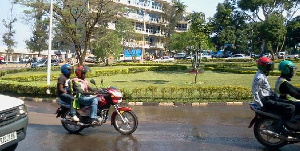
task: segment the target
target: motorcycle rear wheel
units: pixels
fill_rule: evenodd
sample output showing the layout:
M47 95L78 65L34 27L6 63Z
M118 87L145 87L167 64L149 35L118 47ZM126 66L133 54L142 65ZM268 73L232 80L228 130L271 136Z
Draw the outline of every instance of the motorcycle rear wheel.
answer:
M125 112L121 112L121 116L118 113L114 119L113 124L114 128L119 132L124 135L129 135L133 133L137 128L138 124L138 120L135 114L131 111L123 111ZM121 117L122 115L124 122Z
M275 119L268 118L266 119L261 119L256 122L254 126L254 133L255 137L258 141L258 142L267 147L271 149L277 149L282 147L286 145L287 143L284 139L267 135L262 133L262 130L274 131L274 125L277 125L278 120L277 122Z
M75 134L80 132L85 128L82 126L74 125L66 123L62 121L63 122L61 122L64 128L69 132L73 134ZM71 116L68 114L70 114L70 110L69 110L65 112L64 112L61 117L67 119L65 120L70 120L71 122Z

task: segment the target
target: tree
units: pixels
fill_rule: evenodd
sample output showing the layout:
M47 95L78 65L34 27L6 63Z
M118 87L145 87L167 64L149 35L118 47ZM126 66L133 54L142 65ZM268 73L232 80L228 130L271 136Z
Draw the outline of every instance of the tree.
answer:
M106 35L103 35L95 41L92 41L91 46L91 47L94 51L94 54L99 58L107 63L107 58L110 56L118 56L122 51L122 47L121 42L120 44L121 39L115 32L111 31L108 32L104 34Z
M297 16L297 17L287 23L287 34L286 43L287 47L293 48L290 50L294 52L292 53L299 53L300 43L300 16Z
M48 34L47 32L49 23L49 19L44 17L47 12L46 13L43 9L43 5L45 5L43 0L36 0L36 2L35 0L36 6L33 10L29 11L25 11L25 15L26 13L29 19L30 18L34 20L34 25L33 34L31 38L30 39L25 41L27 48L33 52L38 52L39 57L41 52L42 51L46 50L48 46L47 45Z
M131 55L132 56L132 60L135 60L135 57L132 50L133 50L133 48L137 47L137 44L136 39L141 39L142 36L141 36L135 32L134 26L133 26L131 21L125 18L121 19L116 23L116 28L115 32L118 36L120 40L121 38L123 50L128 49L128 51ZM140 56L143 57L145 56Z
M208 46L208 36L210 33L206 24L205 23L205 17L204 13L193 12L193 13L188 16L189 21L191 25L190 29L193 34L192 35L192 39L193 37L194 41L193 45L191 45L192 50L194 53L192 54L195 54L194 66L195 74L195 83L197 83L198 67L198 50L202 50L207 48ZM200 59L201 61L201 58Z
M247 16L252 19L253 22L263 22L267 21L268 23L265 24L260 27L264 27L268 26L268 29L272 31L273 33L274 34L268 34L272 37L267 37L267 35L262 34L267 32L265 31L261 31L263 32L258 35L260 35L261 43L261 54L263 53L265 48L266 48L266 44L270 45L271 40L274 40L272 36L272 35L276 34L279 35L280 40L279 42L276 38L277 41L272 41L272 48L277 48L279 49L274 49L278 52L282 50L286 38L282 36L285 30L281 29L282 25L280 25L280 30L275 29L277 26L278 28L278 23L272 21L272 20L276 20L278 21L284 25L293 18L293 17L299 8L300 2L299 0L238 0L238 7L245 11L245 12L249 13L251 13ZM278 45L274 46L274 42ZM274 26L269 24L274 23ZM281 22L282 18L283 19L283 23ZM278 33L274 33L277 30ZM273 56L274 58L273 52L271 52ZM273 27L274 29L270 29ZM277 15L277 20L276 18Z
M116 15L120 12L120 8L117 4L110 0L90 0L86 1L82 0L56 0L56 2L53 6L53 15L56 28L60 28L61 32L65 35L65 39L72 43L74 48L76 52L77 58L79 60L79 64L82 65L86 55L88 48L89 50L91 40L97 38L95 37L97 30L103 29L100 27L107 27L108 22L112 21ZM21 4L22 4L31 8L36 8L36 1L32 0L21 0ZM43 5L43 9L49 13L50 6L49 2Z
M217 7L217 11L213 18L210 19L209 25L211 26L213 34L212 40L216 45L218 50L223 49L233 51L244 51L247 47L247 39L248 37L245 30L247 30L246 17L242 12L236 9L236 3L228 0L225 0L224 3L219 3ZM225 47L225 45L231 45L230 47L228 46Z
M273 55L274 53L274 49L276 53L277 52L281 51L285 41L286 36L286 29L284 25L284 20L283 16L280 15L282 14L278 14L274 13L275 14L272 14L263 22L260 30L262 39L266 40L267 43L270 51ZM274 58L274 55L273 56Z
M177 26L179 21L180 21L184 18L184 14L187 6L180 2L175 0L172 0L173 4L174 5L164 5L164 10L165 12L163 16L167 22L165 32L165 40L164 38L165 44L165 52L168 48L170 50L169 46L170 44L170 40L172 35L175 31L176 27Z
M2 39L3 37L3 42L7 47L6 51L5 49L7 55L6 56L6 65L8 62L8 57L12 52L13 54L14 49L12 48L14 47L16 43L14 39L15 30L13 29L13 25L17 20L16 18L12 16L13 8L14 3L11 3L10 13L11 15L9 19L7 20L3 19L2 22L3 20L3 25L4 25L6 29L7 27L7 32L3 34Z
M291 20L299 8L300 2L299 0L238 0L238 3L237 1L239 8L240 8L245 11L248 11L252 14L248 16L254 21L255 21L258 19L259 21L263 21L268 18L271 14L276 13L274 12L284 15L282 14L286 14L284 17L286 20L287 21ZM262 14L263 16L259 15Z

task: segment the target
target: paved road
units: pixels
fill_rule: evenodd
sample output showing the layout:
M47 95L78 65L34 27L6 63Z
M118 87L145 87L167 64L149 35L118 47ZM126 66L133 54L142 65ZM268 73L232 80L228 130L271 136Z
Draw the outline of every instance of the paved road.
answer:
M29 118L28 133L26 139L19 144L17 151L22 151L26 150L35 151L82 151L80 150L89 151L102 150L114 151L118 150L127 151L139 150L144 151L170 151L185 150L189 151L196 150L214 151L219 150L245 151L252 150L267 150L255 140L252 129L247 128L249 122L253 115L253 113L248 106L220 106L198 107L164 107L142 106L131 106L133 110L139 118L139 125L137 130L130 136L124 136L118 133L109 122L100 127L84 129L81 134L68 134L60 124L60 121L54 117L54 113L58 105L49 103L26 102L29 108ZM283 151L292 150L300 150L300 144L293 144L282 148Z

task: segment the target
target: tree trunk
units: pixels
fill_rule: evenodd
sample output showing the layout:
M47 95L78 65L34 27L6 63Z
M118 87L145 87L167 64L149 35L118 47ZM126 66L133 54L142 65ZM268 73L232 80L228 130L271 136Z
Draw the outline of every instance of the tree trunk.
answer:
M77 58L78 66L83 65L83 58L86 57L82 55L81 50L81 46L79 44L75 44L75 49L77 57L75 58Z
M264 52L265 44L265 39L262 40L261 49L260 56L262 57Z

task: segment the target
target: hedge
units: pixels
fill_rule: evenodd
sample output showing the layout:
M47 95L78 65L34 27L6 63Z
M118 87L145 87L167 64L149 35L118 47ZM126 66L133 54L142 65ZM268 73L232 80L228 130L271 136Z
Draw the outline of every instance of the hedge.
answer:
M214 101L238 100L242 100L247 101L252 100L251 93L251 89L239 86L193 86L187 87L175 86L163 87L151 86L146 87L138 87L131 90L126 89L122 89L123 94L126 101L157 101L163 100L167 101L194 102L203 102L207 100ZM40 74L39 75L23 76L18 76L2 77L0 81L0 93L7 93L16 94L27 95L35 97L56 97L56 85L49 86L50 91L53 92L50 95L46 94L47 85L38 86L30 83L23 83L21 82L40 81L46 79L46 75ZM147 71L163 71L186 70L189 68L184 65L153 64L147 64L147 66L140 64L136 67L131 67L123 69L111 69L97 70L88 74L88 77L103 76L107 75L124 74L128 74ZM212 65L210 64L205 66L205 70L206 69L214 71L226 72L230 72L242 74L254 74L257 70L245 69L233 69L233 67L250 67L254 65L251 63L234 64L232 63L221 63ZM9 70L1 71L0 74L3 75L20 72L27 71L38 71L46 70L46 68L38 68L36 69L27 69ZM129 66L138 65L131 63L123 63L117 65L124 65ZM58 75L51 75L51 80L57 79ZM270 73L272 75L279 74L279 72L275 71ZM55 68L52 70L59 70L59 68ZM299 87L300 85L294 85Z
M201 102L204 100L217 100L221 101L232 100L243 100L247 101L247 100L251 99L251 91L250 89L238 86L205 86L185 87L175 86L165 87L150 86L146 87L142 87L136 88L132 90L124 89L121 90L124 96L124 100L129 101L139 101L150 100L154 101L161 100L175 100L186 102L191 102L192 99L194 103L195 102ZM13 81L0 80L1 86L0 93L7 93L19 95L20 94L27 96L36 97L56 97L57 91L56 86L52 85L49 87L51 94L46 94L47 85L39 86L31 84L26 84Z

